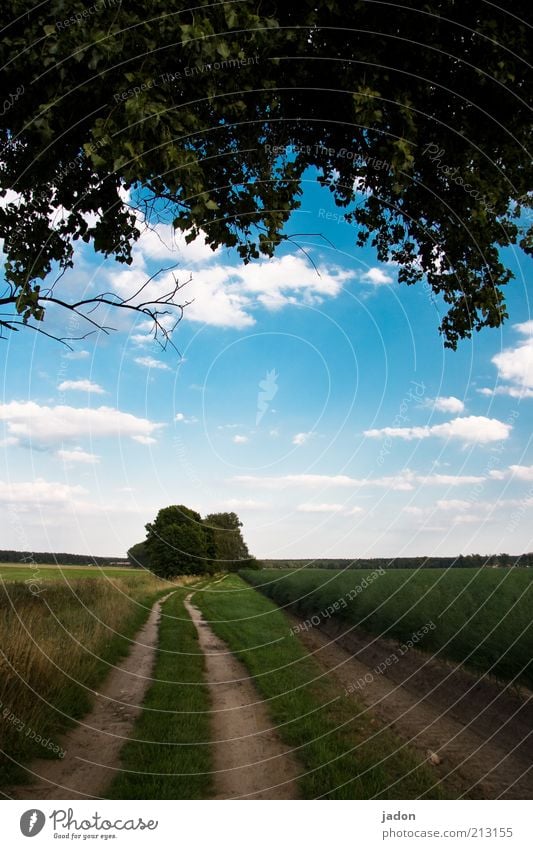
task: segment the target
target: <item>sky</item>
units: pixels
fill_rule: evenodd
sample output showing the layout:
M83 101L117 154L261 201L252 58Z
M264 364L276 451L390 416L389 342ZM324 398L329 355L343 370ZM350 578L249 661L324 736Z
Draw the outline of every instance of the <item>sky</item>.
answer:
M455 352L445 349L437 328L445 309L422 286L398 285L396 265L379 263L372 248L355 247L355 229L341 219L329 193L307 178L300 210L294 213L285 231L312 234L283 245L275 257L243 265L234 250L211 251L201 236L189 246L163 222L145 232L134 249L134 262L129 268L95 254L90 246L77 247L75 266L61 281L62 291L129 293L158 269L173 267L149 284L154 294L167 290L173 274L185 283L182 296L191 302L172 337L177 349L160 350L144 321L115 312L100 317L117 329L72 342L72 350L31 330L9 334L1 343L2 387L0 410L0 500L3 519L0 548L120 556L145 536L144 525L168 504L183 504L204 514L229 510L239 513L250 552L260 558L301 558L518 553L532 550L533 458L530 423L533 406L533 324L527 290L533 263L517 249L502 254L516 276L506 290L510 318L502 328L478 332ZM90 329L66 315L48 310L46 331L76 338Z

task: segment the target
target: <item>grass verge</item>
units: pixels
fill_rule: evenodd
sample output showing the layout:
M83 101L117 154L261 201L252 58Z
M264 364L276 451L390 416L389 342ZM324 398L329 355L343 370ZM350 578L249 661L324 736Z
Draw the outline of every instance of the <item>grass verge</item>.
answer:
M129 652L132 638L144 623L156 598L168 591L168 584L145 573L142 580L137 576L118 579L88 578L65 581L41 579L31 585L16 582L0 585L0 786L31 780L22 766L34 758L56 758L62 756L61 733L89 710L93 692L115 664Z
M237 576L230 576L219 586L197 594L195 600L214 630L247 667L268 707L281 739L295 750L295 754L307 772L299 780L301 797L306 798L353 799L378 799L443 798L444 794L430 768L391 731L381 728L376 720L367 714L363 705L345 696L336 679L323 677L322 669L291 631L290 625L279 607L247 585Z
M147 693L142 712L135 725L132 738L125 744L121 752L122 771L116 775L105 796L114 799L207 799L212 792L210 737L210 703L208 689L204 681L204 658L198 644L196 629L184 606L184 600L192 587L176 591L163 605L163 614L159 628L159 642L153 682Z

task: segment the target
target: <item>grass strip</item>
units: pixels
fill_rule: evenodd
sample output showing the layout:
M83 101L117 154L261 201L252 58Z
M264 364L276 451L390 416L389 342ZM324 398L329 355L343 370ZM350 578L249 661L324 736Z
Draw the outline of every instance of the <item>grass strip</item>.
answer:
M197 594L194 599L213 629L245 665L253 677L259 692L266 701L272 718L282 740L292 748L307 772L299 779L301 796L305 798L354 799L378 798L382 799L443 798L445 794L428 765L394 733L381 727L365 710L364 706L345 696L342 687L334 678L322 677L323 670L291 631L291 626L279 607L250 587L240 577L232 575L219 585Z
M191 588L176 591L164 604L159 630L159 642L152 684L147 693L141 714L137 719L132 737L124 746L121 752L122 771L113 780L104 797L115 799L207 799L212 793L210 734L210 702L208 689L204 681L204 657L199 647L196 629L184 606L184 600Z

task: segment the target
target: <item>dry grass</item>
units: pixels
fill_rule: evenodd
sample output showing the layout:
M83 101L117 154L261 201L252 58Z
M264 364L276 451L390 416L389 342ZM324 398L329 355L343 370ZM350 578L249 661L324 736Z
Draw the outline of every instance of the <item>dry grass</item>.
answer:
M131 639L145 620L156 597L168 589L168 582L162 582L150 575L130 577L77 579L67 582L43 579L31 586L24 583L7 583L0 587L0 738L1 742L0 773L4 783L22 779L23 772L18 765L36 757L60 757L59 735L72 721L81 717L90 707L91 693L115 663L128 652Z

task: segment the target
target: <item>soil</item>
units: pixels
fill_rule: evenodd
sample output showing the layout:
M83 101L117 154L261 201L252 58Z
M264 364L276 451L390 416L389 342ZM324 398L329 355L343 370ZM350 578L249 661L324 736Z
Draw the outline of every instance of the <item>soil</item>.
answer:
M161 604L173 593L169 594L154 604L145 625L137 633L129 655L109 673L100 690L95 696L93 707L85 717L61 738L61 747L67 752L62 760L37 759L25 768L33 779L30 784L17 786L3 791L5 796L12 799L77 799L100 798L113 778L115 771L120 769L120 750L131 734L146 693L151 683L158 637L158 626L161 614Z
M263 701L259 695L245 667L232 653L225 642L218 637L204 620L202 614L191 602L192 593L186 600L185 605L197 629L200 647L205 654L206 674L212 705L212 729L215 795L216 799L294 799L298 797L296 780L302 769L290 749L281 742Z
M400 656L398 642L375 637L360 629L341 627L327 621L317 628L299 632L298 636L329 676L336 678L345 695L363 705L364 710L392 729L409 744L422 751L444 786L455 798L518 799L533 799L533 693L525 690L519 691L486 676L477 677L461 667L413 649ZM388 660L389 664L382 673L376 672L376 667ZM293 625L300 621L288 614ZM399 660L389 663L394 655Z

